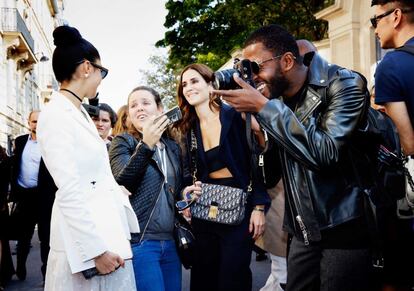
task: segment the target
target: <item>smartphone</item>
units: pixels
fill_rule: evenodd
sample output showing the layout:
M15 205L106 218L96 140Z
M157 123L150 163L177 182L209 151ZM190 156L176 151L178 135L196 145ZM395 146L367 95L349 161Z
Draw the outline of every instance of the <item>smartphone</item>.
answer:
M182 119L182 114L180 109L178 106L174 106L174 107L165 112L154 120L154 123L158 121L161 117L165 115L169 120L169 124L167 125L170 125L181 119Z

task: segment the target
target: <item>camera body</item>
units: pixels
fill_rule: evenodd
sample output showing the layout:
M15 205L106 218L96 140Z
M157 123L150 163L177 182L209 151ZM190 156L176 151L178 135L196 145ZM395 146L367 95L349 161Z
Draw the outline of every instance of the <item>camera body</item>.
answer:
M95 117L99 118L100 108L98 107L99 103L99 98L97 97L94 98L89 100L89 104L82 103L82 105L88 113L91 118L94 117Z
M220 90L227 90L238 89L241 87L234 81L233 74L235 73L246 82L250 85L255 88L255 83L254 85L253 77L252 62L247 59L240 60L235 58L233 69L229 69L215 72L214 75L213 88Z

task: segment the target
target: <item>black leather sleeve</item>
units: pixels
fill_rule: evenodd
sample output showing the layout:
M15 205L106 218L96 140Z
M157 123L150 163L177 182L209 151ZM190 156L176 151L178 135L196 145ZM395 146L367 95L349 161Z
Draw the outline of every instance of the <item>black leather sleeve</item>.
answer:
M123 134L115 137L112 141L109 153L111 169L118 184L125 186L131 193L135 193L137 188L145 173L147 167L155 151L150 149L145 143L142 142L138 143L135 139L135 142L130 142L134 139L131 135Z
M320 113L318 121L312 116L307 126L305 126L298 120L293 112L282 102L276 99L270 100L261 111L257 114L257 118L262 127L266 129L274 139L279 147L283 148L296 160L312 170L319 170L337 164L344 146L355 130L359 125L367 108L366 105L365 85L360 77L346 70L340 74L349 74L342 76L338 76L330 82L327 92L327 97L328 103L325 109Z

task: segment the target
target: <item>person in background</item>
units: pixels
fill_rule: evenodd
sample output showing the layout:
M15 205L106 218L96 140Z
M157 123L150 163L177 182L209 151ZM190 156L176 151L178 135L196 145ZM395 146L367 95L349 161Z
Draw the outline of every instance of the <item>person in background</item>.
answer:
M105 103L99 103L98 108L99 106L99 117L92 117L92 119L97 129L100 136L104 141L108 149L109 149L110 143L112 139L110 135L110 131L114 126L117 121L117 116L113 109L107 104Z
M183 179L183 173L180 146L165 133L169 121L166 116L162 116L163 108L160 96L154 89L146 86L139 86L130 93L128 99L129 114L131 122L128 133L123 133L113 138L109 154L112 171L118 183L126 187L131 193L130 200L143 232L132 236L131 242L134 255L133 260L137 290L144 291L164 291L181 291L181 264L177 252L173 236L175 216L175 201L181 199L182 192L196 192L199 195L201 188L194 186L189 186L182 191Z
M277 184L277 185L267 190L272 200L271 206L269 210L266 214L266 224L264 233L261 240L259 242L262 248L269 252L272 263L271 268L271 273L268 278L265 285L259 291L283 291L286 285L287 277L287 266L286 262L287 252L287 244L288 236L282 227L283 223L285 199L283 184L281 179Z
M414 0L373 0L371 5L375 7L375 15L370 19L381 47L385 49L397 49L387 52L377 67L375 73L375 103L384 107L387 114L393 121L398 131L403 152L408 158L407 165L413 163L414 153L414 75L412 71L414 64L414 54L398 50L399 47L407 46L414 47ZM412 248L414 244L414 218L400 219L396 217L394 208L390 221L392 225L386 242L389 246L384 255L389 259L389 264L385 264L386 283L396 290L412 290L414 286L414 277L411 272L414 255ZM407 213L414 213L413 208L407 205ZM414 172L410 171L413 178Z
M120 107L117 112L117 120L113 128L112 129L112 136L114 137L117 135L128 131L128 126L129 128L130 123L128 115L128 105L124 105Z
M196 176L201 182L228 186L246 190L248 186L252 185L252 190L248 197L244 220L238 225L228 225L192 218L191 221L196 239L196 261L191 270L191 291L216 290L237 291L252 290L252 275L249 267L254 240L258 238L264 231L265 218L264 211L270 204L270 199L264 188L263 181L252 175L251 155L247 142L245 124L242 116L229 106L216 99L212 101L209 92L212 88L213 72L210 68L202 64L191 64L181 72L178 87L178 103L184 118L175 124L182 135L186 137L186 164L191 166L191 130L197 140L197 169ZM190 211L184 213L190 218Z
M139 232L139 226L128 199L114 179L110 168L107 150L93 122L82 104L84 98L93 99L97 94L97 88L109 71L102 66L99 53L93 45L82 37L77 29L69 26L58 26L53 33L54 43L56 47L53 54L52 65L55 76L60 85L59 92L53 92L51 101L46 104L38 123L38 139L42 156L58 188L52 214L50 248L45 286L45 291L90 291L135 290L135 282L131 260L132 254L129 241L131 233ZM88 275L94 272L98 273L87 280Z
M0 145L0 290L2 291L15 272L13 265L7 233L7 224L9 212L8 201L9 188L11 177L11 159L7 154L5 149Z
M52 208L57 188L47 168L41 155L40 148L37 138L37 124L40 111L34 110L28 115L28 123L30 130L30 134L21 135L16 138L12 165L11 190L11 200L18 202L22 225L21 234L17 243L17 249L16 254L17 258L16 275L20 280L26 280L26 261L30 251L31 243L36 224L38 225L38 235L40 242L41 257L42 263L41 271L44 277L46 272L49 249L50 229L50 224Z

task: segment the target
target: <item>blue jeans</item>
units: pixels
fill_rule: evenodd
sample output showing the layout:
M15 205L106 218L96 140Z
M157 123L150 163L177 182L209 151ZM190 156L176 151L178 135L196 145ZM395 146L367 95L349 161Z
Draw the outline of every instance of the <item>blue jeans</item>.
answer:
M133 258L133 264L137 289L140 291L181 291L181 264L176 249L175 242L172 240L165 241L149 240L144 240L140 243L132 244Z

